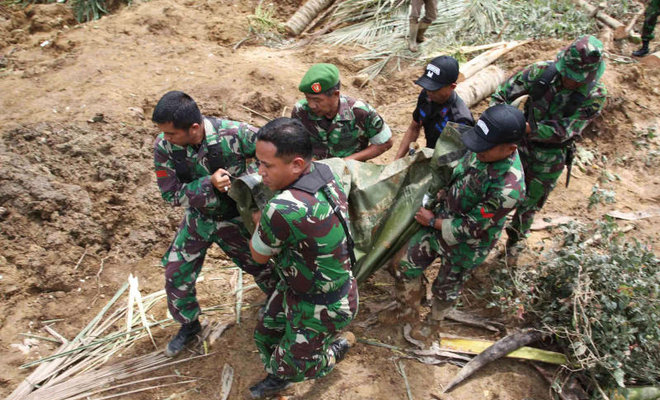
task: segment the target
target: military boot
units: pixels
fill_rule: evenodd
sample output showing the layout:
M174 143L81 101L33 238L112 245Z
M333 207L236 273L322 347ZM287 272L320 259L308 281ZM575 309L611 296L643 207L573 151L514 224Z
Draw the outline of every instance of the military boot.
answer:
M420 313L421 301L423 293L420 277L409 280L399 279L395 280L395 291L394 296L398 307L393 310L384 310L379 315L379 320L384 323L391 324L397 324L401 322L413 322L418 321Z
M431 310L426 317L425 321L421 322L418 321L412 324L412 328L409 335L414 339L427 342L441 327L442 323L448 313L452 310L454 302L452 301L442 301L435 297L432 299Z
M272 396L284 390L290 386L292 382L285 379L280 378L272 374L268 374L263 380L254 385L249 388L251 399L259 399Z
M426 22L420 22L419 25L416 36L416 40L418 44L425 41L425 33L431 24Z
M641 57L646 56L649 52L649 41L644 41L642 42L642 46L640 49L633 52L632 55L636 57Z
M201 325L198 319L190 323L183 324L178 332L175 336L168 344L165 350L165 355L169 357L173 357L182 351L188 343L190 343L201 330Z
M409 25L408 46L409 50L412 52L417 52L418 50L417 40L416 40L418 33L419 23L410 21Z
M431 311L428 316L428 320L435 322L439 322L443 321L450 311L453 309L454 301L450 300L441 300L436 297L432 299Z
M330 345L330 347L334 353L335 357L335 362L338 363L344 359L347 353L351 347L355 344L356 340L355 336L352 332L348 331L343 333L334 341Z

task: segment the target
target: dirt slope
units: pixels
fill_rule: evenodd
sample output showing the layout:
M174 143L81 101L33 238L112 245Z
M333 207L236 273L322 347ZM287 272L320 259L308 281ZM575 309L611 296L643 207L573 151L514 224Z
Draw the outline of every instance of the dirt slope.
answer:
M0 396L6 396L30 372L16 368L23 363L51 353L55 347L51 343L30 341L19 333L42 334L43 320L62 319L52 325L65 337L73 337L132 273L139 276L144 293L158 290L164 285L159 260L181 218L181 210L172 209L160 199L152 169L152 140L158 132L149 120L155 102L165 91L183 89L197 100L204 113L263 125L266 117L287 115L300 94L295 88L305 70L314 62L333 62L341 68L345 93L363 98L376 107L396 133L395 147L377 162L390 162L408 124L418 90L412 83L421 66L409 66L379 78L361 90L351 83L353 75L366 64L350 60L358 48L326 48L319 44L281 51L248 43L233 51L233 47L248 34L248 18L258 2L155 0L133 5L93 23L76 25L69 10L60 4L34 6L24 10L0 11L0 215L0 366ZM658 96L660 72L634 64L620 63L612 56L604 79L611 99L602 117L589 128L581 145L595 156L595 162L575 174L570 188L557 187L542 214L571 216L581 220L596 220L609 210L642 210L660 204L660 156L658 152ZM297 385L286 393L294 398L360 399L405 398L405 387L388 350L359 344L327 379ZM176 398L218 398L220 391L217 381L224 362L233 366L236 374L231 398L242 398L248 386L264 375L251 338L255 315L250 309L240 325L229 330L212 350L217 353L195 364L177 367L180 373L203 378L200 385ZM547 399L547 385L530 365L506 360L490 366L444 399ZM206 278L197 289L204 306L231 304L229 262L217 248L210 252L205 268ZM435 367L404 360L414 398L428 398L451 380L459 368L452 366ZM551 58L565 42L547 41L528 44L499 61L511 72L531 62ZM374 308L388 300L391 279L383 272L362 287L362 303L358 322L363 322ZM375 338L398 346L405 345L399 327L377 324L367 328L353 327L359 337ZM634 222L636 229L628 234L659 244L658 217ZM616 191L616 203L587 208L593 185L601 180L600 186ZM489 333L448 324L447 332L496 339ZM282 20L293 11L299 1L279 2L276 11ZM134 396L140 399L163 399L175 392L167 389ZM540 249L549 232L539 232L530 239L534 250ZM156 331L157 344L164 345L174 329ZM252 290L245 300L257 306L264 298ZM489 283L483 270L470 285L475 287ZM206 315L213 320L231 312L229 308ZM149 349L147 342L133 348L134 355ZM620 179L604 182L605 171ZM485 102L474 108L475 116L487 106ZM462 303L476 304L469 293ZM631 49L614 47L612 53ZM473 306L471 312L485 312Z

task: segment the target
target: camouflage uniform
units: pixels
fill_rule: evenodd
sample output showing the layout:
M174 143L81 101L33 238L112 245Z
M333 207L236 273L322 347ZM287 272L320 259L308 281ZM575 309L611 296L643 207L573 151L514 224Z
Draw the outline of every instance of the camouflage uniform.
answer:
M453 301L458 297L469 272L481 264L500 236L507 215L521 203L525 194L524 176L519 156L516 150L509 158L490 163L485 163L478 160L475 153L468 151L453 171L447 196L434 216L442 219L442 230L437 230L429 226L425 226L413 236L408 247L406 257L400 261L399 268L404 278L411 279L419 277L423 272L437 257L441 258L442 265L437 277L432 286L433 293L442 301Z
M334 352L328 347L338 332L349 324L357 313L358 303L357 284L352 275L345 233L338 219L333 212L321 190L314 195L300 190L288 188L276 194L264 208L261 219L252 239L252 246L259 254L276 256L276 272L282 277L267 303L265 315L258 321L254 336L257 347L267 372L290 381L298 381L325 376L333 369L335 362ZM336 204L341 208L343 215L347 215L347 198L336 178L329 184ZM342 288L345 294L329 304L316 304L308 297L336 292Z
M255 155L256 129L244 123L215 119L217 132L209 117L204 117L205 138L199 146L190 145L183 147L169 143L161 132L154 143L154 159L157 181L163 199L172 205L186 207L185 214L172 242L162 259L162 263L165 268L166 288L169 310L173 318L180 323L188 323L195 320L201 312L196 297L195 282L201 270L207 250L212 243L217 243L236 265L252 275L263 290L269 293L273 290L274 279L271 283L271 270L258 264L251 258L248 243L250 235L237 215L225 220L221 215L231 215L234 205L225 194L218 192L211 183L208 157L208 146L220 142L224 168L234 177L246 173L246 159ZM177 177L173 159L173 151L185 150L187 164L193 180L185 184Z
M653 31L654 31L658 16L660 15L660 0L650 0L650 1L645 10L645 17L642 30L642 41L651 41L655 38Z
M363 150L370 144L382 144L391 139L392 134L389 127L378 113L371 106L364 102L341 94L338 112L332 120L314 114L309 107L306 99L301 100L295 105L290 118L299 119L310 133L313 146L313 154L316 159L321 159L333 157L346 157Z
M535 213L541 209L553 189L565 166L567 149L574 139L580 136L583 130L602 110L605 104L607 92L605 86L599 82L589 90L589 84L582 85L578 90L585 96L584 100L571 116L563 116L563 108L570 102L573 91L562 87L561 70L551 82L544 96L531 104L532 116L528 107L525 114L530 126L536 126L519 147L520 155L525 173L527 191L525 200L513 216L512 224L507 229L511 244L516 242L519 238L527 234L532 224ZM510 103L519 97L528 94L536 82L552 63L547 61L533 64L512 76L492 95L491 104ZM591 44L579 40L574 43L584 50L591 48ZM565 56L579 58L580 54L566 54L564 50L558 54L558 59ZM580 76L569 75L566 77L580 81ZM592 70L589 74L595 74L596 70ZM580 60L571 60L576 64ZM600 69L596 75L603 73Z

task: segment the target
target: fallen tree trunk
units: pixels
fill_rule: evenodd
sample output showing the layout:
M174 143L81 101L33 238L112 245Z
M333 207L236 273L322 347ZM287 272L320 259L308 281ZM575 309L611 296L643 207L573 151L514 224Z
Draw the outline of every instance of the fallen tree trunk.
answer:
M285 28L288 33L295 36L299 35L315 18L322 11L328 7L335 0L309 0L294 13L294 14L285 24Z
M507 76L505 72L500 68L496 66L488 66L472 77L458 84L456 88L456 92L466 104L468 108L473 106L493 93L497 88L501 84L506 80Z
M614 39L622 39L628 37L634 41L641 40L638 34L630 32L624 24L603 12L599 9L590 4L585 0L573 0L574 3L587 11L600 21L609 27L614 30Z
M465 80L474 75L510 51L524 44L531 42L531 40L524 41L506 42L503 47L496 48L483 53L464 64L460 68L460 72Z

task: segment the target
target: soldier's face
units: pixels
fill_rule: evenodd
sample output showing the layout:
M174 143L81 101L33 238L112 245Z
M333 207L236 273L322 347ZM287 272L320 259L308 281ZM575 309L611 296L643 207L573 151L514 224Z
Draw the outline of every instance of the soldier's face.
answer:
M200 124L195 123L188 129L183 129L175 128L172 121L165 123L158 123L157 126L163 132L165 140L173 144L181 146L186 146L192 144L199 144L203 138L203 132Z
M479 161L488 163L492 162L499 161L508 157L517 149L517 144L503 143L483 152L477 153L477 158Z
M334 91L332 95L322 94L310 94L306 93L305 96L309 107L314 114L321 117L325 117L331 119L337 114L339 105L339 91Z
M428 99L433 102L438 104L442 104L446 103L449 99L456 86L456 82L452 84L437 90L433 91L426 90Z
M259 174L262 178L264 184L271 190L280 190L292 184L305 170L307 163L300 157L294 157L290 160L276 156L277 149L273 143L265 141L259 140L256 143L256 156L259 162Z

